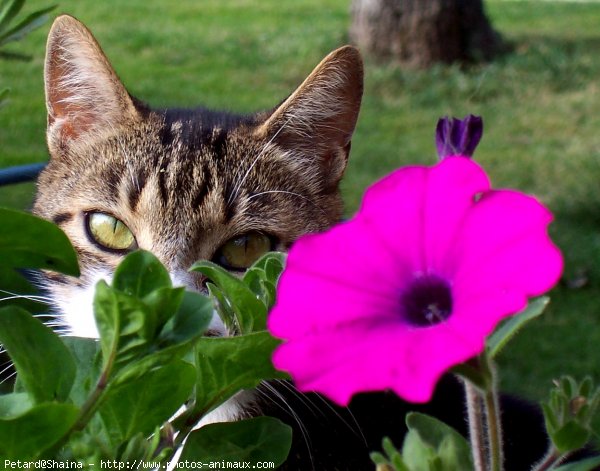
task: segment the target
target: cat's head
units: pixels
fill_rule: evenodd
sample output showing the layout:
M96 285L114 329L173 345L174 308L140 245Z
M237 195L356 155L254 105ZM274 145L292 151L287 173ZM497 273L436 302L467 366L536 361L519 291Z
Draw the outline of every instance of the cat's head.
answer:
M169 270L175 283L197 290L202 287L202 277L187 270L198 259L208 259L240 273L266 250L284 250L302 234L324 230L341 218L342 206L338 185L345 169L362 96L362 65L358 50L347 46L330 53L291 95L271 111L242 116L203 110L153 110L128 94L89 30L71 16L60 16L54 23L49 34L45 67L45 86L48 115L47 137L51 160L40 177L33 212L58 224L70 238L80 257L81 278L77 279L53 273L43 274L43 280L57 307L59 320L67 332L81 336L97 336L92 310L93 291L98 279L109 279L124 254L139 247L153 252ZM212 328L220 331L222 327L215 318Z

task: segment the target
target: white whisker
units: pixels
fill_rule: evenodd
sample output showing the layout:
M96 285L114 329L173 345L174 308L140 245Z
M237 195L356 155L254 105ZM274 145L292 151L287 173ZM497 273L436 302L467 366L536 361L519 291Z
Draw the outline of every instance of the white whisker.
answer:
M11 362L7 362L9 363L4 363L8 365L9 366L4 367L0 372L0 376L2 376L5 372L10 370L13 366L13 363ZM3 364L2 366L4 366Z
M346 408L346 411L352 419L354 423L355 427L350 424L342 417L340 413L336 411L332 405L324 398L319 394L315 395L322 401L324 405L328 407L350 430L355 430L362 439L366 446L368 445L366 437L365 437L361 428L359 424L354 415L349 408Z
M288 123L292 118L292 116L285 121L264 146L261 151L253 161L250 166L242 177L235 186L230 195L227 202L227 205L230 205L235 199L238 195L242 185L244 184L250 173L256 164L263 156L266 152L269 147Z
M17 372L15 371L9 375L5 378L0 381L0 384L2 384L11 379L15 376L16 376ZM1 373L0 373L1 375L4 371Z
M0 301L7 301L17 299L25 299L37 302L51 303L51 298L47 296L30 294L21 294L12 292L5 290L0 289L0 293L9 295L8 297L2 298L1 297Z
M275 404L283 410L285 410L290 413L294 420L298 425L308 452L313 471L315 471L314 463L311 448L312 450L311 441L305 426L302 422L299 416L287 402L283 395L270 384L264 381L260 384L263 387L278 400L282 403L275 402ZM257 391L269 399L268 394L259 388Z
M36 313L38 314L33 314L33 317L40 318L55 318L56 316L55 314L45 313Z

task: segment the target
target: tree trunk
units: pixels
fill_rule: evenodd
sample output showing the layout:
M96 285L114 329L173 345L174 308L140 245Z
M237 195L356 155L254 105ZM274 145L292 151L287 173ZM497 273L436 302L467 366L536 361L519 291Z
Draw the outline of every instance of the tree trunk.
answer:
M392 59L413 67L424 68L436 63L472 62L490 59L502 50L502 39L493 29L485 14L482 0L352 0L352 23L350 29L350 38L363 52L385 59Z

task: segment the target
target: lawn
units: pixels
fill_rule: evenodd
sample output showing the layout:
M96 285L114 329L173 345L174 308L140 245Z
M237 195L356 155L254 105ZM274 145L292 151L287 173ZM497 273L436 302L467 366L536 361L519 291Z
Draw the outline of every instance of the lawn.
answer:
M351 159L343 187L349 215L355 210L365 187L388 171L407 163L435 163L433 132L438 116L478 114L484 117L485 133L476 156L490 174L495 186L508 186L535 194L554 210L553 236L564 252L567 263L563 282L552 294L552 304L542 319L526 329L500 360L504 388L540 400L553 379L562 374L591 375L600 380L600 242L600 144L600 59L596 58L600 45L600 4L487 1L487 9L496 28L513 44L513 52L489 64L463 69L456 66L438 66L426 71L412 71L367 60L364 104L355 136ZM120 1L89 2L62 0L58 10L77 16L93 30L130 92L156 106L198 104L244 112L271 107L295 88L327 52L346 42L350 0L296 0L292 2L236 0L182 0L178 2ZM11 86L11 104L0 112L0 167L46 160L44 137L45 114L42 75L46 26L18 45L19 50L34 55L32 63L0 63L0 86ZM0 204L26 208L32 199L33 185L0 188ZM29 11L49 4L46 0L28 1Z

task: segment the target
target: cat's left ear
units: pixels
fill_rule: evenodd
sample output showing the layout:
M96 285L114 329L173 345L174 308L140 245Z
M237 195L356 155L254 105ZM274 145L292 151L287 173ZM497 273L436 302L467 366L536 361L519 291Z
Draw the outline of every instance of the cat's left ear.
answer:
M80 142L84 143L111 133L120 126L125 126L138 118L138 112L132 99L120 81L93 35L81 22L67 15L62 15L55 20L49 32L45 65L45 81L46 101L48 112L48 126L47 133L48 143L52 156L63 155L68 148Z
M301 167L308 166L319 169L319 176L326 185L336 188L346 167L352 137L359 113L363 89L363 64L359 51L351 46L345 46L332 52L320 63L291 96L286 99L255 131L258 136L271 142L290 152L290 158L296 159Z

